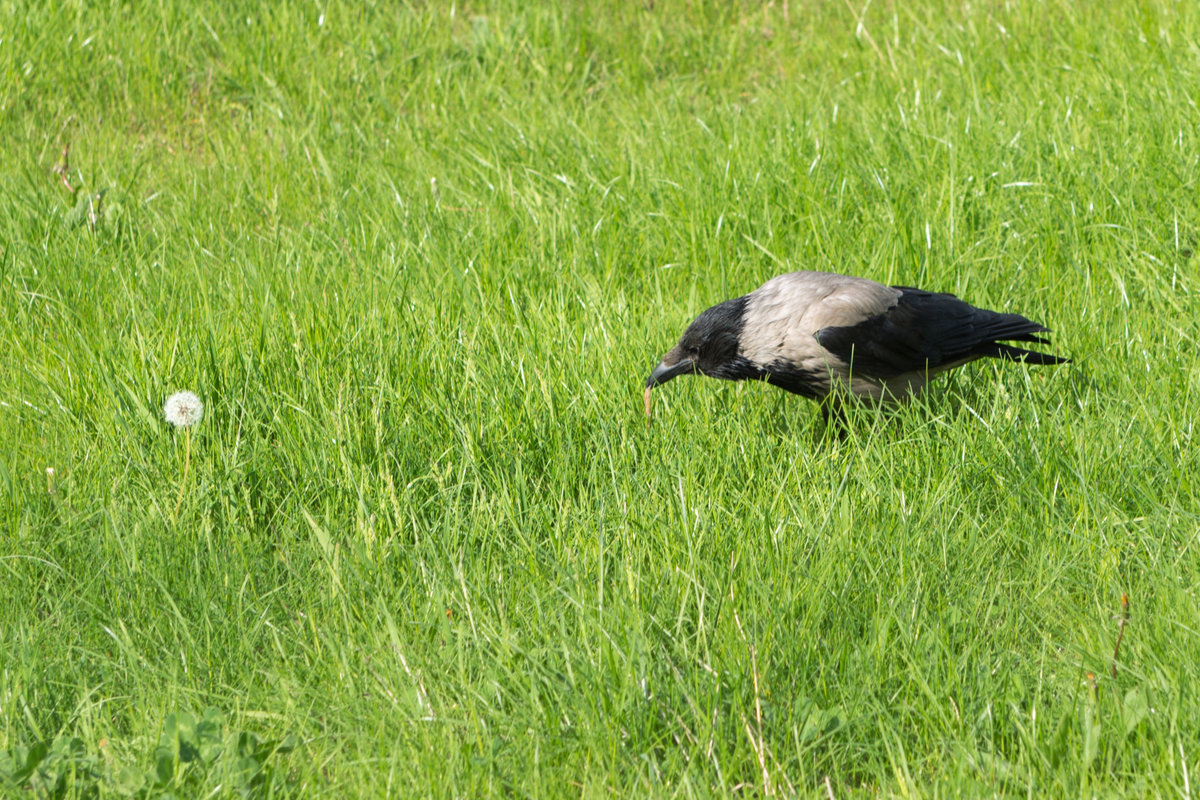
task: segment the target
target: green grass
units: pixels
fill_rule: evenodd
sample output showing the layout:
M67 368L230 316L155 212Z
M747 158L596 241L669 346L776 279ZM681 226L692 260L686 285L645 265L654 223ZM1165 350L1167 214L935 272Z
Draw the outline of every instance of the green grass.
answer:
M166 0L155 4L5 3L0 10L0 660L0 795L69 797L698 796L1188 796L1200 775L1200 505L1194 423L1200 411L1200 109L1200 10L1189 2L771 3L440 4L269 3L258 9ZM682 379L659 391L653 428L640 416L641 381L696 313L782 271L828 269L939 290L1048 323L1067 368L972 364L895 413L858 412L845 439L827 436L814 405L763 385ZM178 514L184 440L162 420L162 400L184 388L206 401ZM1112 677L1121 594L1132 612ZM69 192L53 169L70 144Z

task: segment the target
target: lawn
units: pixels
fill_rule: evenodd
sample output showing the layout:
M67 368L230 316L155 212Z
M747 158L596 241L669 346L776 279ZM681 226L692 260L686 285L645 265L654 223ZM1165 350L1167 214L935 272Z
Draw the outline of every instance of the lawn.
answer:
M1194 437L1200 406L1200 8L1190 2L691 2L323 4L162 1L0 5L0 795L22 797L223 797L1190 796L1200 776L1200 462ZM680 379L657 391L653 426L641 414L641 387L651 368L698 312L790 269L832 270L941 291L1047 323L1066 367L973 363L894 411L855 410L843 435L826 428L816 405L763 384ZM179 389L199 395L204 418L187 430L167 424L162 404Z

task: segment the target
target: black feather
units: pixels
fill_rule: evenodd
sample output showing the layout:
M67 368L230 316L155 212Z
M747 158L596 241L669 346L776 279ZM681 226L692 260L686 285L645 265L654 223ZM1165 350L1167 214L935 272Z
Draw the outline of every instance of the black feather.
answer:
M999 343L992 344L993 352L984 353L983 355L1002 359L1019 361L1040 366L1050 366L1071 363L1069 359L1050 354L1036 352Z
M755 377L763 377L772 385L798 395L812 399L820 399L828 390L828 376L822 373L799 368L785 360L779 359L764 368Z
M1001 339L1046 343L1037 333L1049 332L1047 328L1020 315L1000 313L974 307L950 294L928 292L908 287L894 287L902 292L895 306L884 313L851 326L826 327L817 332L817 339L823 347L849 364L854 372L870 377L887 378L982 357L1019 358L1034 364L1061 364L1063 359L997 344Z

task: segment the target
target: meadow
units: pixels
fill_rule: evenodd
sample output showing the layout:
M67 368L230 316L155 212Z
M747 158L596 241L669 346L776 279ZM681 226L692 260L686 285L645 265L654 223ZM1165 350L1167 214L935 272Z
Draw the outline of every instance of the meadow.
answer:
M1200 771L1200 507L1195 422L1200 409L1200 7L1185 1L828 2L338 3L333 2L0 3L0 795L18 797L567 797L1192 796ZM698 311L792 269L830 270L958 294L972 303L1045 321L1066 367L971 364L895 411L855 410L842 436L826 428L816 405L762 384L682 378L657 391L654 425L641 414L642 381ZM204 418L184 432L163 420L163 400L182 389L202 398Z

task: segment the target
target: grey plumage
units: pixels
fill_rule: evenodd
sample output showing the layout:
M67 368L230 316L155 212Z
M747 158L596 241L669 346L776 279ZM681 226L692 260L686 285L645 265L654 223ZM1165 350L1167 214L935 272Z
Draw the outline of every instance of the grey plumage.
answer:
M1036 334L1049 332L1045 327L1018 314L999 313L971 306L953 295L900 286L887 286L867 279L822 272L794 272L775 277L751 293L705 310L687 329L677 345L665 355L646 382L646 410L649 415L651 389L679 375L695 373L731 380L763 379L785 390L820 401L846 393L875 402L897 402L920 393L931 376L980 358L993 357L1044 365L1066 363L1066 359L1000 343L1004 341L1047 343Z

